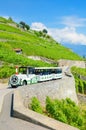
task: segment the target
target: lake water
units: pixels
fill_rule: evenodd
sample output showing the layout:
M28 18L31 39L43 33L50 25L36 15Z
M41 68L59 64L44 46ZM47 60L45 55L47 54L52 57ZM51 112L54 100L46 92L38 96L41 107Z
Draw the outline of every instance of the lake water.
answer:
M86 45L80 45L68 44L64 43L66 44L63 44L63 46L67 47L73 50L73 52L74 52L83 57L84 55L86 58Z

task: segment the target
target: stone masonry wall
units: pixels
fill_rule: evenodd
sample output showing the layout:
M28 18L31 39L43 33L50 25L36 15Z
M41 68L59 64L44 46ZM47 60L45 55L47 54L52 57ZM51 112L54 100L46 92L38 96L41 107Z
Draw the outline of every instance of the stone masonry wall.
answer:
M71 77L65 76L64 75L62 79L60 79L51 81L40 83L35 84L26 86L20 87L18 89L20 92L22 96L23 102L26 108L27 106L28 108L28 103L32 102L31 101L31 98L35 96L36 97L41 101L42 105L44 105L45 104L46 96L48 96L54 99L63 99L67 98L67 97L72 99L74 102L78 103L77 96L75 90L75 82L73 76Z
M69 66L67 67L76 66L81 68L85 68L85 62L83 61L79 61L67 60L62 60L62 59L58 61L58 65L61 66Z

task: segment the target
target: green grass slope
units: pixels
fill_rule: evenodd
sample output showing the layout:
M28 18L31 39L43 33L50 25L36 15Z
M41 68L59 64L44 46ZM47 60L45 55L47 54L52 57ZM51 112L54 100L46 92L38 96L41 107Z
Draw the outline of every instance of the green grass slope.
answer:
M40 33L36 31L31 30L27 31L24 30L16 26L18 25L13 21L0 17L0 61L3 61L7 63L12 63L14 65L23 65L40 66L51 66L47 63L45 63L41 61L35 61L28 58L27 57L32 55L35 56L40 56L48 58L56 61L60 59L80 60L81 60L81 57L80 57L76 54L72 52L72 51L58 43L49 36L43 37L44 36L40 36ZM14 51L15 48L21 48L23 50L23 54L21 55L16 54Z

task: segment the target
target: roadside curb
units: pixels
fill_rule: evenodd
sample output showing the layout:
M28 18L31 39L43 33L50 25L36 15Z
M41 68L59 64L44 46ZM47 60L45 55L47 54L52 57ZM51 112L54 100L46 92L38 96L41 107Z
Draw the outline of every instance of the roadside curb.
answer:
M35 124L40 125L46 128L48 128L52 130L79 130L79 129L66 124L59 121L57 121L53 119L37 113L31 110L29 110L29 109L24 107L22 98L18 90L17 89L14 93L14 100L13 109L14 113L13 111L13 116L19 118L30 122Z
M6 91L5 89L5 91L2 89L0 89L1 94L0 95L0 113L1 113L3 105L5 94L6 96L9 92L10 94L10 91ZM11 89L11 91L12 91L12 90Z
M0 113L1 113L4 100L4 96L7 94L4 94L4 95L0 97Z

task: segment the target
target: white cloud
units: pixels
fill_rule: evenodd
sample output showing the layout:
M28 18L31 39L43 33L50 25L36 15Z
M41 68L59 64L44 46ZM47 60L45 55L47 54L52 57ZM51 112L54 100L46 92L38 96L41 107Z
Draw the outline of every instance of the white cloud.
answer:
M63 17L61 22L60 23L65 25L65 27L60 29L58 28L48 28L42 23L38 22L32 23L31 28L34 30L39 30L37 31L41 30L45 29L44 28L48 30L48 34L52 36L55 40L61 43L78 44L85 44L86 46L86 35L82 33L78 33L77 31L77 27L80 27L85 26L86 18L80 18L72 16L73 17L69 16L71 17Z
M61 24L62 24L66 26L73 27L79 27L86 26L86 25L85 21L86 23L86 18L80 18L76 16L65 16L61 18Z
M75 28L71 27L66 27L62 29L50 29L48 30L50 35L56 40L59 42L63 43L67 43L80 44L86 44L86 35L78 33L77 33Z
M47 29L47 28L43 23L37 22L35 22L31 24L31 29L34 30L41 31L39 30Z

